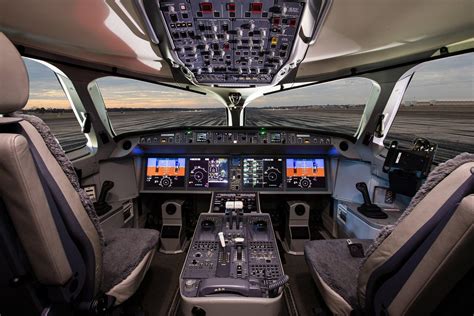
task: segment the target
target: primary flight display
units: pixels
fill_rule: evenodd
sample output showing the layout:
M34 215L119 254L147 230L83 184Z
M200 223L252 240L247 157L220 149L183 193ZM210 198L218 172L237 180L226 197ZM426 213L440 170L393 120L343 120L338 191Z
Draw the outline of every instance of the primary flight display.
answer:
M186 189L195 190L234 190L239 187L246 191L252 190L257 191L274 190L278 191L287 190L324 190L328 189L326 158L268 157L237 157L212 157L203 157L146 157L144 165L145 170L143 189L148 191L167 190L182 190ZM238 162L230 167L230 158ZM230 189L230 182L235 184Z

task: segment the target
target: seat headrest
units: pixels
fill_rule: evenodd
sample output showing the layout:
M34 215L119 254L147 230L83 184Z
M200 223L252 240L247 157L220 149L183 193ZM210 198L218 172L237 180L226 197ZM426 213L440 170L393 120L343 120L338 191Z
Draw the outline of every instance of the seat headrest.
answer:
M27 103L29 95L29 83L28 74L24 62L16 48L4 34L0 32L0 114L7 114L23 108Z

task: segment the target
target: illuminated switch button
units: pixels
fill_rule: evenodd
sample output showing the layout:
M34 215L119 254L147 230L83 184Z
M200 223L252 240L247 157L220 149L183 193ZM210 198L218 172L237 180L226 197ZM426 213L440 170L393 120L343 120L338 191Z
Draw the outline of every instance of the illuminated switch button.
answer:
M291 27L295 27L296 25L296 19L291 19L289 20L289 24Z
M250 4L250 10L252 13L253 14L261 14L263 9L263 4L260 2L255 2Z
M200 6L200 10L204 13L212 13L213 9L213 7L212 3L208 2L201 2L199 6Z
M271 40L271 45L277 45L278 41L278 38L277 37L273 37Z
M180 10L183 11L185 11L187 9L186 6L187 5L181 4L180 6Z
M226 6L227 11L231 12L235 12L236 8L236 7L235 3L227 3Z

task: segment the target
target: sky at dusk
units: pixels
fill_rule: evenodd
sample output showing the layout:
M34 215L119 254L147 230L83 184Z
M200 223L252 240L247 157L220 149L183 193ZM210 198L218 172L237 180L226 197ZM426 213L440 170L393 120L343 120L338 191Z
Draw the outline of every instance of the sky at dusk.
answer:
M416 73L405 94L404 101L425 100L474 100L474 53L462 55L432 62L426 65ZM129 79L107 77L98 80L101 92L107 107L137 107L141 108L174 107L198 108L211 107L222 107L221 103L209 96L204 96L175 89ZM273 106L343 104L364 104L371 90L371 85L368 80L359 78L353 78L319 85L312 86L262 97L254 101L250 106ZM55 108L69 108L69 104L54 74L45 66L30 60L25 59L30 78L30 99L26 108L50 107Z

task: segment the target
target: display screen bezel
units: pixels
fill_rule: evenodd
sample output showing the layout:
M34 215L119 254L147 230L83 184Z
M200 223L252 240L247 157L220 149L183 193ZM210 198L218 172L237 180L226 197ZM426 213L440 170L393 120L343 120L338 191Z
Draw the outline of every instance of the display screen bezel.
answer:
M186 157L187 170L186 173L186 182L185 182L187 190L195 191L220 191L229 190L230 184L230 160L231 158L227 156L209 156L205 155L207 156L200 156L202 157L194 156L190 156ZM191 171L190 168L190 163L191 159L203 159L201 160L210 159L226 159L227 161L227 185L223 187L194 187L189 185L189 176Z
M331 183L330 168L329 164L330 160L328 157L320 155L306 155L302 156L296 155L277 155L273 156L265 155L191 155L164 155L151 155L143 156L141 178L141 191L145 193L158 192L166 192L173 191L180 192L187 191L201 193L219 191L229 191L232 183L231 165L231 161L236 158L240 159L240 166L239 168L241 172L240 189L232 192L250 192L254 191L263 192L287 192L291 193L320 192L329 192ZM149 158L176 159L181 158L185 158L185 180L184 187L158 188L145 188L146 173L146 169ZM198 187L192 187L188 185L189 179L189 162L191 158L199 158L204 159L208 158L227 159L227 164L228 182L226 187L216 187L212 188ZM243 176L244 172L244 159L282 159L282 184L281 188L249 188L243 186L244 182ZM325 186L320 188L292 188L287 186L287 159L324 159L325 181Z
M144 157L144 169L142 173L143 174L142 185L144 190L149 191L167 191L182 190L186 190L187 174L188 166L187 161L187 157L179 155L167 156L163 156L159 155L161 156L150 156ZM167 187L159 187L159 186L152 188L146 186L147 171L149 158L150 159L154 159L152 158L159 159L167 160L174 159L184 159L184 171L183 182L184 180L183 186L173 187L175 186Z
M307 191L312 192L323 191L327 191L329 187L329 170L328 165L329 161L327 157L321 156L285 156L284 161L285 159L285 190L288 191L304 192ZM289 159L312 160L318 159L322 159L324 162L325 183L324 187L299 188L288 187L287 178L288 180L287 173L287 160Z
M241 156L241 174L242 176L240 186L241 184L241 191L284 191L285 189L286 172L285 159L287 159L283 156ZM282 161L282 183L281 187L275 188L277 187L245 187L244 184L244 161L247 159L281 159Z

